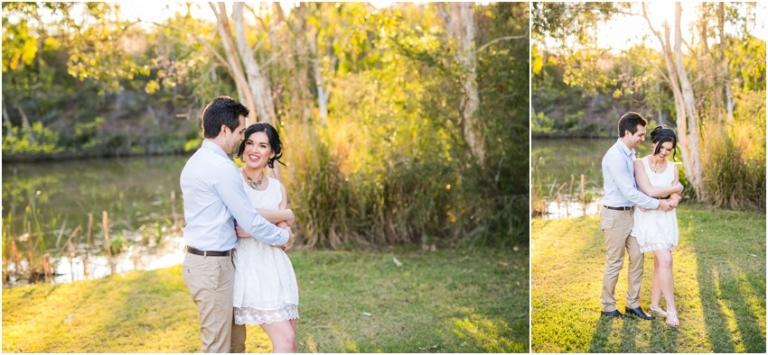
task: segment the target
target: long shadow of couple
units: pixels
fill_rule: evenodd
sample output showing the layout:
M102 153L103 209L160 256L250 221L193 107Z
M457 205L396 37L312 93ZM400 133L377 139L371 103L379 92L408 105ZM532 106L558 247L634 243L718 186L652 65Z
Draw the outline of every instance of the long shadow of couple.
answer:
M672 353L676 352L678 334L678 329L672 328L664 324L664 318L659 318L651 321L650 338L651 349L637 349L637 339L647 337L642 334L638 323L647 321L629 317L622 319L610 317L601 317L597 325L590 342L589 352L593 353L614 352L624 352L633 353L650 351L651 352L659 352ZM618 349L613 348L617 345L610 344L610 339L613 334L614 322L623 322L619 333L620 341L618 345Z

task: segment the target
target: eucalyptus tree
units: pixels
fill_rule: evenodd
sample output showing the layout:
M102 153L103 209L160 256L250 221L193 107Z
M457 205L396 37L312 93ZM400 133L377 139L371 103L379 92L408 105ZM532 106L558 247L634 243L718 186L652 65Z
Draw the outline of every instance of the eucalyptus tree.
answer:
M725 129L736 121L736 114L743 105L753 106L750 91L744 89L742 72L734 69L747 67L743 65L746 59L737 55L743 50L757 54L757 75L747 75L751 78L764 78L764 66L758 63L764 56L764 42L753 40L755 3L686 4L686 11L694 12L694 20L687 28L682 22L683 4L675 3L673 23L665 22L659 28L652 20L656 17L649 13L647 4L613 3L533 3L533 37L538 47L553 43L560 55L557 59L564 67L563 82L593 94L621 84L616 97L628 94L636 88L631 82L647 82L639 88L646 94L644 99L654 111L661 112L669 101L662 96L670 96L675 104L671 106L674 112L685 176L696 197L701 201L738 206L744 201L751 206L755 193L736 195L731 192L741 190L724 188L722 181L728 181L731 186L743 177L755 175L740 172L752 164L745 161L759 161L760 150L730 147L743 133L735 126ZM647 23L651 41L656 41L660 49L638 56L636 48L615 54L597 45L597 32L600 24L618 15L641 19ZM619 72L604 70L604 63L616 59L630 64ZM735 156L732 169L719 169L725 160L720 154L726 151ZM764 173L758 174L753 191L764 197ZM764 92L764 85L750 86L752 91ZM540 85L538 77L534 76L534 86ZM534 69L543 67L534 60ZM649 46L644 38L639 46ZM647 70L634 70L635 64ZM757 142L764 142L764 135L760 135ZM715 177L712 172L718 172L719 177Z

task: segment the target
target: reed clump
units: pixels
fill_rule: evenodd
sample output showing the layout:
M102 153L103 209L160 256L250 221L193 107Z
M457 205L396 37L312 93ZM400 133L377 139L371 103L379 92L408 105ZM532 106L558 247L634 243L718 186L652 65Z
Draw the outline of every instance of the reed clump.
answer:
M722 124L712 124L704 131L702 143L705 154L703 154L704 164L703 177L709 199L714 206L736 209L746 209L764 210L766 205L766 191L765 134L754 135L755 129L750 125L740 125L726 126ZM764 123L760 133L765 131Z
M288 167L286 183L291 207L297 215L297 224L294 228L307 246L329 248L363 247L370 248L384 246L413 244L428 248L489 244L508 246L518 243L527 235L528 196L513 196L499 192L498 185L482 167L465 168L465 164L433 154L423 154L415 158L399 150L369 151L366 157L359 157L363 149L343 140L334 140L326 131L293 126L287 138L290 153L286 154ZM364 165L354 159L366 159Z

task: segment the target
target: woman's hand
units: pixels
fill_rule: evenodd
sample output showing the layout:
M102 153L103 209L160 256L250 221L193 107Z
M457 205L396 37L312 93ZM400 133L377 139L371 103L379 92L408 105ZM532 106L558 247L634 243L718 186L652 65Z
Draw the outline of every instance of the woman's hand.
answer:
M286 214L285 223L287 223L288 226L292 226L295 221L295 216L292 210L291 209L287 209L285 210L284 210Z

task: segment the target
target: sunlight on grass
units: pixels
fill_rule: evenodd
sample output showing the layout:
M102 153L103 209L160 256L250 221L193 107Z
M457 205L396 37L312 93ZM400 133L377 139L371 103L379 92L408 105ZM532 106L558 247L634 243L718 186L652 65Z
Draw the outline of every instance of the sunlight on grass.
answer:
M460 319L456 318L452 318L453 327L452 332L465 342L476 344L485 352L497 353L518 352L526 352L525 344L519 342L515 342L503 335L510 333L509 325L502 321L497 319L490 319L471 312L468 316ZM465 313L470 310L464 309Z
M301 301L297 332L299 352L327 353L350 352L374 353L527 351L528 343L528 259L525 247L516 252L495 248L482 248L428 252L404 248L393 248L376 252L304 250L293 252L291 256L299 284ZM198 352L201 346L196 309L181 275L181 266L171 268L117 275L101 279L58 285L40 284L3 290L2 352L76 352L95 353ZM259 326L247 326L247 352L270 352L273 346ZM401 263L400 267L393 262L393 254Z
M675 294L681 325L677 330L664 325L664 319L646 321L633 319L615 320L600 318L600 297L605 260L603 234L599 227L599 217L552 220L533 219L532 223L531 250L531 343L533 352L765 352L765 215L725 210L711 210L695 206L686 206L679 209L680 231L680 245L674 249ZM640 304L647 310L650 299L653 254L646 254ZM616 285L617 309L624 311L628 259Z

